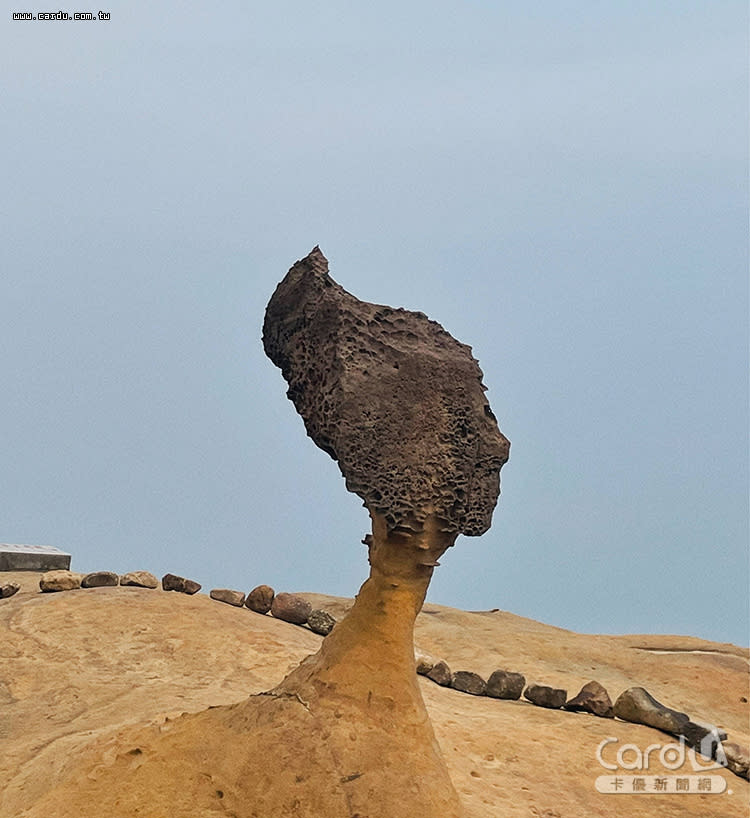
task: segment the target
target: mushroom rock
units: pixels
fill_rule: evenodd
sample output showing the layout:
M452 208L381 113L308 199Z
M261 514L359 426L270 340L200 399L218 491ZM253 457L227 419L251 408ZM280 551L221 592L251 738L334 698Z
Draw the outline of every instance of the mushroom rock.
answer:
M353 813L375 818L400 814L406 798L412 818L462 816L463 811L437 744L418 684L412 630L438 559L460 534L479 535L488 530L500 488L499 475L510 449L486 400L481 371L470 350L423 314L360 301L330 278L327 260L318 247L290 269L268 303L263 332L264 349L289 384L288 393L314 442L338 462L348 489L360 495L372 518L372 534L365 537L371 570L350 611L324 641L318 653L306 660L273 691L273 695L298 698L325 724L326 740L334 757L346 758L359 775L342 785Z
M90 803L114 818L139 814L233 814L241 818L365 818L392 818L405 812L412 818L461 818L465 815L439 747L419 688L412 632L437 561L460 533L477 536L488 529L499 491L499 473L510 449L485 398L481 372L469 349L421 313L361 302L329 278L326 258L318 248L294 265L276 290L267 308L263 336L265 349L289 384L288 392L312 439L338 462L349 489L361 495L371 516L372 533L365 538L371 571L349 612L322 641L319 650L290 672L276 688L237 703L179 717L164 726L126 727L118 736L93 744L87 761L35 805L28 818L43 818L54 805L65 802L68 815L82 815Z

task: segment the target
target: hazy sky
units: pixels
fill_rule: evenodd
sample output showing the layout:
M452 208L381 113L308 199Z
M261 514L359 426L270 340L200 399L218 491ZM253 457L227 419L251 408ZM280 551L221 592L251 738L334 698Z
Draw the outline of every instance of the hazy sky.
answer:
M500 608L577 631L685 633L748 645L748 550L747 3L733 0L634 2L411 2L146 3L114 1L109 22L13 22L9 8L0 24L0 216L1 541L51 544L72 553L74 569L175 571L213 587L308 590L352 596L366 575L367 512L345 488L335 463L311 443L259 341L265 304L290 265L319 243L338 282L362 299L422 310L475 349L501 429L513 444L492 529L480 539L461 537L434 575L430 600L471 610Z

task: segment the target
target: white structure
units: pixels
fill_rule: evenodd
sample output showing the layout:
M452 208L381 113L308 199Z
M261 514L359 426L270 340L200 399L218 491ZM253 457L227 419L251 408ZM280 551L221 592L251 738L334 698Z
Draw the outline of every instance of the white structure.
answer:
M58 569L70 569L71 555L51 546L16 544L0 544L0 571L44 571Z

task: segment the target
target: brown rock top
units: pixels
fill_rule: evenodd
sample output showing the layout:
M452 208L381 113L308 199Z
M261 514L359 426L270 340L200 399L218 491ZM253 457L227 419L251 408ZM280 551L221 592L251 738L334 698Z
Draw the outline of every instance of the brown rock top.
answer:
M159 581L155 575L150 572L141 570L126 573L120 577L120 585L125 586L129 586L142 587L151 589L155 589L159 587Z
M294 594L283 592L275 595L270 609L272 616L294 624L302 624L306 623L312 610L311 604L305 599Z
M275 594L274 589L267 585L263 584L252 589L247 595L245 605L252 610L262 614L268 613L271 609Z
M44 592L56 592L76 589L80 588L83 575L62 569L47 572L42 574L39 580L39 587Z
M304 420L309 437L338 462L348 489L360 495L371 513L384 517L389 530L421 531L427 516L435 515L443 530L477 536L488 530L499 492L499 471L509 457L509 441L501 434L484 393L481 370L470 349L422 313L360 301L329 277L327 258L316 246L307 257L295 263L277 288L266 310L262 339L266 353L280 369L289 386L287 394Z

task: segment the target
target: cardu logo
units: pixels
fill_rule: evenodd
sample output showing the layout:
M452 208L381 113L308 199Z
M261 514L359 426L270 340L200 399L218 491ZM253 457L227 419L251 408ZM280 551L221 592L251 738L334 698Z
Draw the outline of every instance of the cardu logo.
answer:
M676 741L664 744L654 743L643 749L632 743L619 745L619 739L609 736L599 744L595 753L598 763L613 774L599 776L594 783L598 792L612 794L684 793L717 794L726 791L726 781L723 776L706 774L726 766L726 757L717 735L710 733L703 739L697 753L695 748L687 746L682 735ZM649 774L650 763L657 758L662 768L671 771L680 771L680 775Z
M630 743L621 745L615 752L613 759L616 763L605 759L604 752L608 745L619 743L618 739L614 737L605 738L596 749L596 757L601 766L609 770L649 770L651 753L657 753L659 761L664 768L675 771L683 768L687 756L694 772L702 772L723 768L726 764L726 758L720 742L711 741L711 733L703 740L700 752L705 758L700 762L694 748L686 746L684 737L680 736L678 741L662 745L658 743L652 744L642 751L637 745ZM715 747L716 761L710 758Z

